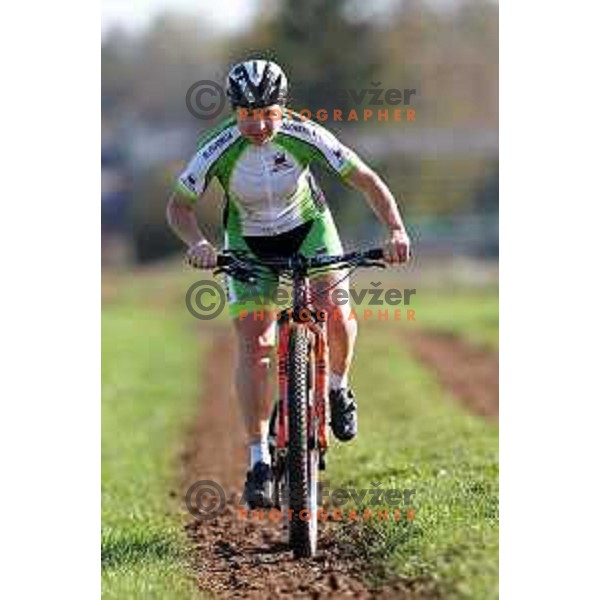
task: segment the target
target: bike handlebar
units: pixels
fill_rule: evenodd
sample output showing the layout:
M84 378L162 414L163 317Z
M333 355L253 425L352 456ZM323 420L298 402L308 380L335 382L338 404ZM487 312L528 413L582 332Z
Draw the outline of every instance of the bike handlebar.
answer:
M383 250L379 248L364 251L356 251L340 255L319 255L311 257L305 257L299 254L286 258L273 258L259 259L252 257L243 252L232 251L218 255L215 273L225 273L238 280L253 284L257 282L257 270L269 268L281 273L286 271L295 275L307 275L311 271L317 271L323 269L368 266L385 268L385 264L376 261L382 260L384 255Z
M249 266L260 266L293 271L301 269L306 270L316 269L343 265L348 264L365 262L382 260L384 255L382 249L378 248L374 248L366 251L357 251L339 255L319 255L311 257L305 257L301 255L295 255L289 258L267 258L258 260L234 254L220 254L217 258L217 267L227 267L237 263L245 263Z

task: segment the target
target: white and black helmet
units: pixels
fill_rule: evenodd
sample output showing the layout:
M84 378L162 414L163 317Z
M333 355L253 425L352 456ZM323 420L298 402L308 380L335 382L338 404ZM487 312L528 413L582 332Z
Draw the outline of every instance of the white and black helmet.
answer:
M256 59L237 64L229 72L227 84L227 93L233 108L239 107L248 108L259 108L275 104L285 104L287 98L288 88L287 78L284 72L276 63L266 60Z

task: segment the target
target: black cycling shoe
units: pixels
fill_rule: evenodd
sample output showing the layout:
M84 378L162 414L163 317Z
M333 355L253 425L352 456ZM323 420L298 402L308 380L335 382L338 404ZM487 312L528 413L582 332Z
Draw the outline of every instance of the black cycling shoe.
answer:
M329 395L331 419L330 424L333 433L338 440L343 441L348 441L354 438L357 434L357 407L352 390L348 388L340 388L342 389L330 390Z
M263 508L269 508L273 507L273 474L270 466L263 462L259 462L254 465L253 469L247 472L247 477L244 490L244 497L250 509Z

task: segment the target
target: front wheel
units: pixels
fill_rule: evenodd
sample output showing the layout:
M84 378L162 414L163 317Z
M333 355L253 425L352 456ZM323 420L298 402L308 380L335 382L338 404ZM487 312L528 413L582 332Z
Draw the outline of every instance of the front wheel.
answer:
M317 496L318 452L315 446L314 423L309 423L311 379L312 373L309 333L305 327L295 325L291 331L288 357L289 363L288 398L288 425L289 431L288 458L289 505L292 510L289 535L291 547L295 558L309 557L315 555L317 544Z

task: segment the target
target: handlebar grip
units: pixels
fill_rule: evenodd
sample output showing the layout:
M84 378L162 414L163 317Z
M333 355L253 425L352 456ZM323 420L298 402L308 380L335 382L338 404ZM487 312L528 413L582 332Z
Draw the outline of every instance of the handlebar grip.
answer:
M231 264L231 256L218 254L217 259L217 267L223 267L227 266Z
M384 255L382 250L381 248L377 248L375 249L371 249L365 252L364 254L365 258L372 260L382 260Z

